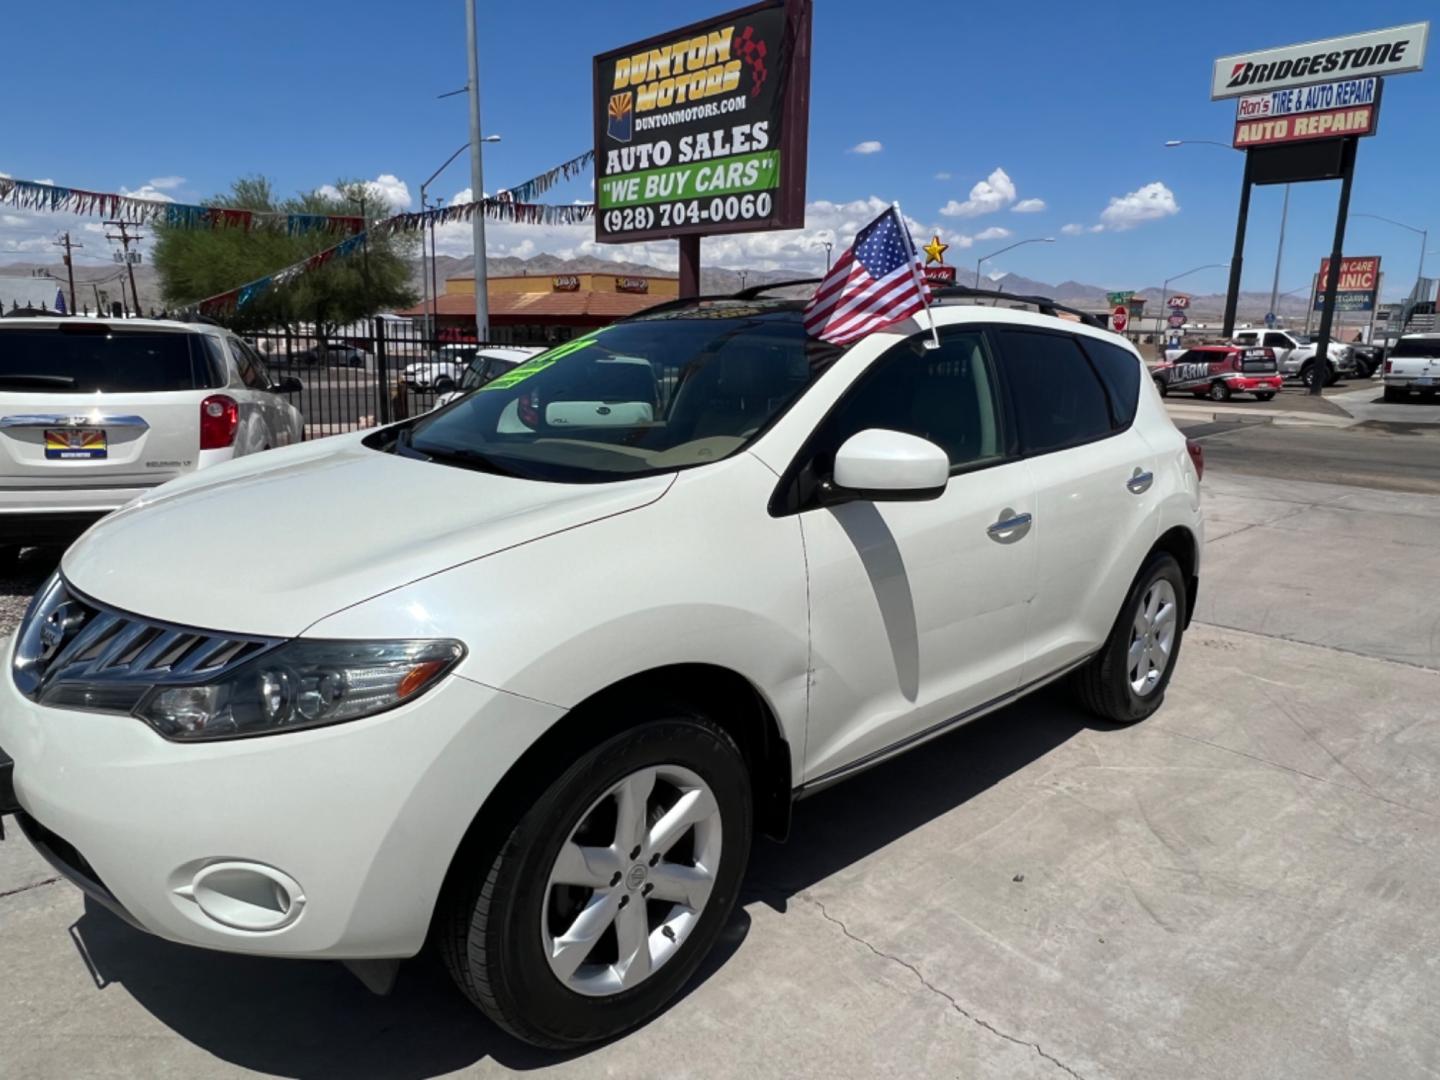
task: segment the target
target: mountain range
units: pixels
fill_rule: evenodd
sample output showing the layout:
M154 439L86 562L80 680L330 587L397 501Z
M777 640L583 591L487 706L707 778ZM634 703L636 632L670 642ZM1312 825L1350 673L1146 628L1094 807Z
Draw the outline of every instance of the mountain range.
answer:
M592 272L671 277L674 273L648 265L583 256L567 259L543 253L527 258L505 256L490 258L488 268L490 276L547 276ZM13 263L0 265L0 303L7 311L15 302L53 305L54 289L63 282L65 271L61 264ZM1045 296L1084 310L1107 310L1107 287L1073 280L1051 284L1011 273L997 278L985 278L981 286L1023 295ZM701 289L704 294L728 294L747 286L795 279L805 274L786 270L738 270L702 266ZM1205 321L1220 321L1224 306L1224 294L1191 293L1190 318ZM114 268L77 266L77 303L94 305L95 289L87 283L116 276ZM145 264L135 267L135 278L143 307L162 307L159 286L153 267ZM442 292L447 278L472 274L471 257L439 256L435 262L435 277ZM1237 311L1241 321L1259 321L1267 310L1269 293L1241 292ZM1278 314L1294 320L1304 318L1307 296L1281 297ZM1146 314L1155 313L1161 300L1161 289L1151 286L1134 291L1148 301ZM424 293L422 261L414 260L411 281L418 296ZM97 286L112 299L120 298L119 280ZM974 285L976 278L973 271L958 270L958 283Z

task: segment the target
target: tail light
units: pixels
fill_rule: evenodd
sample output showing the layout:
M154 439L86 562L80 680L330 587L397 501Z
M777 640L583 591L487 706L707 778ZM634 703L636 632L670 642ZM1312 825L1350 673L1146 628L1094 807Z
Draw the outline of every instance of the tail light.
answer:
M1384 374L1390 374L1392 371L1392 361L1388 358L1384 361L1383 370Z
M1197 479L1203 479L1204 467L1204 454L1202 445L1194 439L1186 438L1186 447L1197 474Z
M1264 351L1266 358L1272 362L1276 360L1275 349L1267 347Z
M200 406L200 450L228 448L233 445L238 426L238 403L228 395L218 394L206 397Z

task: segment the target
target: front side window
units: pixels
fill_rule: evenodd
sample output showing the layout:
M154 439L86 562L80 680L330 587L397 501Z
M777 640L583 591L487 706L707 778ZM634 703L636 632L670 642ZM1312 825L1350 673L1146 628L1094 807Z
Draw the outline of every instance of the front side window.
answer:
M898 431L927 439L946 451L953 469L971 467L1001 458L1004 447L990 360L983 331L943 331L940 349L926 349L923 336L908 340L880 357L852 386L812 439L809 447L817 475L832 470L835 452L854 434L874 428Z
M1265 347L1278 348L1289 348L1291 343L1288 338L1283 334L1271 332L1266 334L1264 341Z
M1007 384L1013 399L1023 445L1028 453L1039 454L1090 441L1112 433L1112 420L1105 388L1079 345L1071 335L1003 328L999 333Z
M709 463L732 454L764 430L842 351L806 337L798 304L719 302L640 318L593 331L527 361L444 409L420 419L400 435L395 450L449 463L514 473L529 478L576 482L609 480Z

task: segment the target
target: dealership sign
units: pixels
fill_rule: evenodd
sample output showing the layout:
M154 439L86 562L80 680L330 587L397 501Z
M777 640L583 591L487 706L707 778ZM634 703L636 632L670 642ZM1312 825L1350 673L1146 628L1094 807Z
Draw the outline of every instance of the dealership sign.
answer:
M1374 134L1377 127L1382 80L1374 77L1341 81L1302 88L1290 88L1242 98L1237 102L1236 123L1233 145L1238 149L1344 136L1364 136Z
M1336 310L1353 312L1372 310L1376 302L1380 278L1380 257L1346 257L1341 260L1339 282L1336 297ZM1330 258L1323 258L1321 262L1312 309L1318 311L1323 309L1325 297L1324 288L1329 274Z
M1239 97L1281 89L1347 79L1419 71L1423 66L1430 23L1418 23L1312 42L1223 57L1215 61L1212 77L1212 100Z
M615 243L646 239L803 227L808 118L810 0L770 0L594 57L594 114L597 179L596 241Z

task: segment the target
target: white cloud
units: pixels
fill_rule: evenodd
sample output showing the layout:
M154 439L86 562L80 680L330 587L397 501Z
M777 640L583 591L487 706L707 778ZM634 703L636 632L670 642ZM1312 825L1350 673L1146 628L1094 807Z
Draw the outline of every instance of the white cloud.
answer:
M1112 197L1100 217L1103 224L1108 228L1119 231L1126 230L1144 222L1161 219L1178 213L1180 208L1172 191L1161 182L1155 181L1121 197Z
M975 236L974 239L982 242L991 240L1007 238L1012 235L1011 231L1002 227L995 226L986 229Z
M1011 211L1017 213L1032 213L1044 211L1047 207L1046 203L1043 199L1037 198L1027 198L1016 203L1011 207Z
M952 179L952 173L945 171L934 173L934 179L938 181L947 181Z
M413 200L407 184L393 174L382 173L375 179L362 182L367 199L386 206L393 211L408 209L412 204ZM332 199L343 198L342 192L335 185L327 184L317 188L317 193ZM373 208L377 212L381 207L377 206ZM367 212L372 209L367 206Z
M946 216L978 216L996 211L1016 200L1016 187L1003 168L997 167L986 179L976 183L972 188L968 199L962 203L952 199L939 212Z
M806 223L803 229L707 237L703 242L702 265L719 267L793 271L800 277L823 271L825 257L824 242L832 243L832 257L836 257L853 242L855 234L891 204L874 195L844 202L817 200L806 205ZM650 265L673 272L678 262L676 244L662 241L629 245L596 244L593 223L569 226L538 226L486 220L487 252L493 257L512 255L523 258L542 252L565 258L585 256ZM977 238L907 216L906 221L917 245L938 234L951 248L951 255L974 246ZM466 257L472 252L471 227L468 223L452 223L435 229L439 254ZM469 201L469 190L461 190L451 202Z
M169 175L149 179L148 186L160 190L172 190L181 187L185 182L186 178L181 176Z
M863 155L868 155L877 153L883 150L883 145L880 141L874 140L868 140L860 142L851 148L846 152Z
M119 194L136 198L162 202L175 202L173 197L157 187L152 182L148 182L133 190L120 186Z
M1105 226L1101 224L1097 224L1088 226L1076 223L1069 223L1061 227L1060 232L1065 235L1073 236L1091 233L1098 233L1104 231Z

